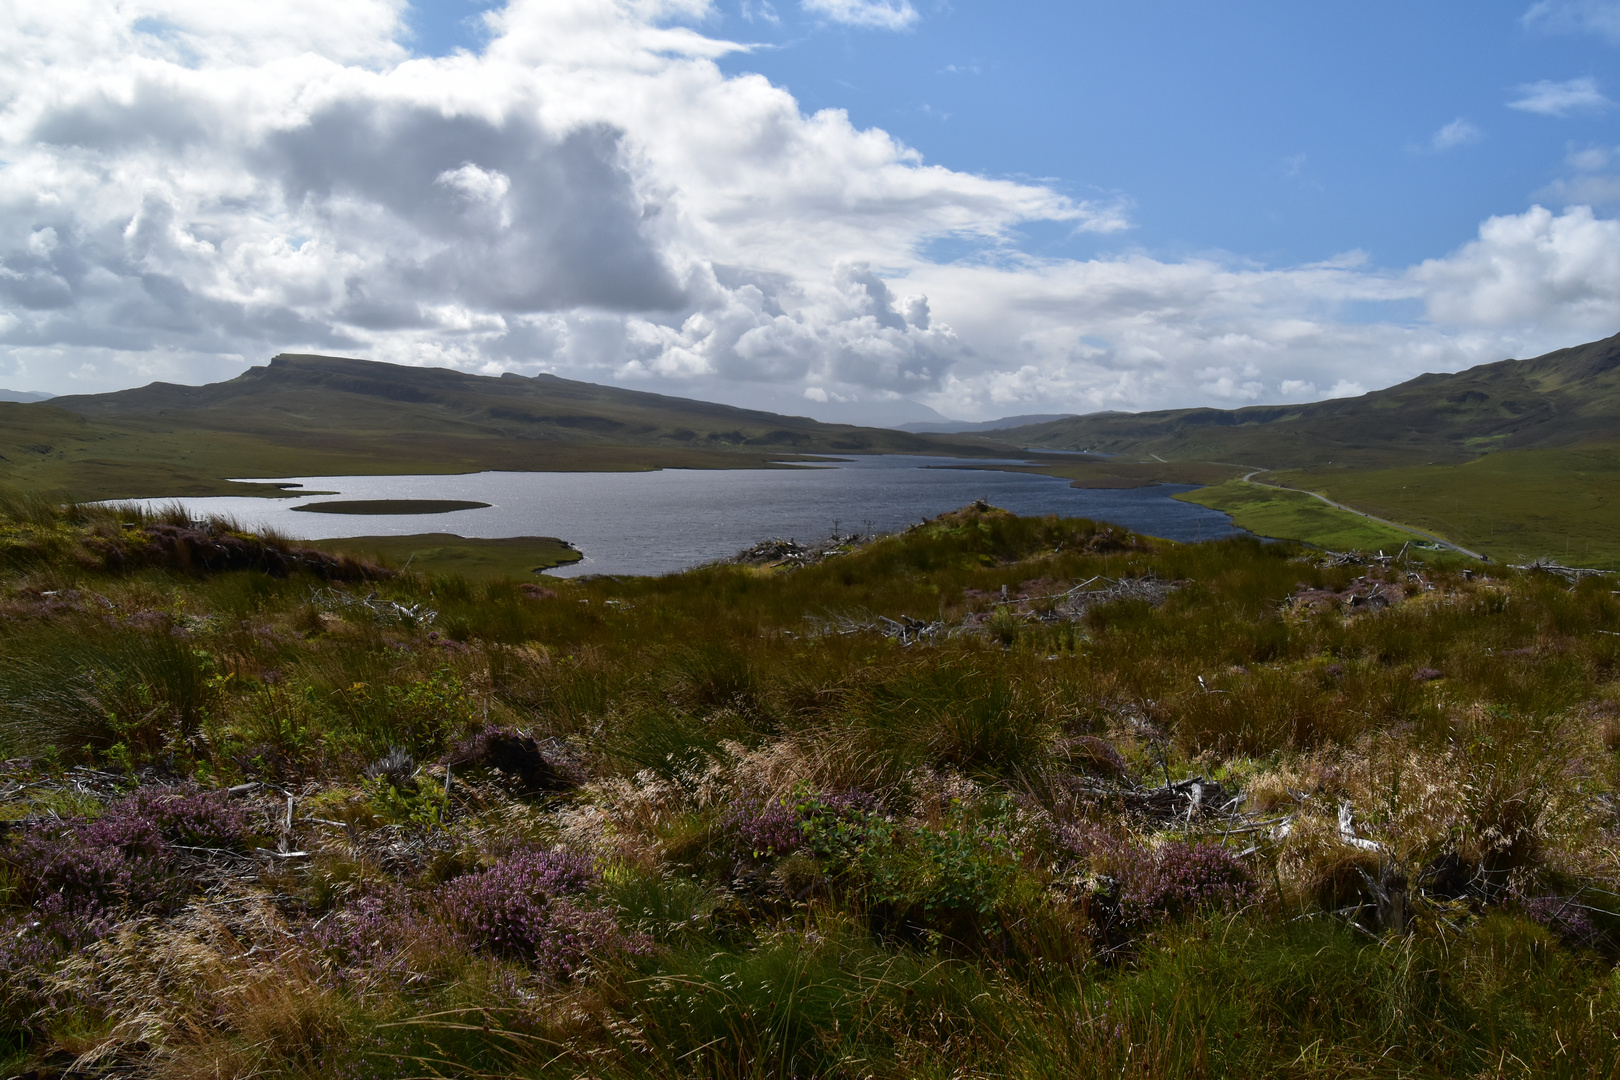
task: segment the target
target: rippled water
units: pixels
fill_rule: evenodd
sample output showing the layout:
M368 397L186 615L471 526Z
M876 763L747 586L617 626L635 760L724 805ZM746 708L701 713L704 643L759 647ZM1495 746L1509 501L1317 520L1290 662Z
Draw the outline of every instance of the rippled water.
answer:
M1055 514L1109 521L1143 533L1186 542L1241 533L1224 513L1170 498L1189 487L1172 485L1125 490L1086 490L1052 477L986 469L982 460L880 455L768 470L666 470L650 472L491 472L457 475L298 477L273 480L337 494L276 500L237 497L148 500L150 507L180 502L195 516L228 515L248 525L272 527L295 538L320 539L348 536L445 532L471 537L546 535L567 539L586 555L582 563L550 572L564 576L593 573L659 574L726 557L762 539L779 536L809 542L839 531L893 531L981 498L1020 515ZM483 501L490 507L429 515L348 515L295 512L292 507L318 500L428 499Z

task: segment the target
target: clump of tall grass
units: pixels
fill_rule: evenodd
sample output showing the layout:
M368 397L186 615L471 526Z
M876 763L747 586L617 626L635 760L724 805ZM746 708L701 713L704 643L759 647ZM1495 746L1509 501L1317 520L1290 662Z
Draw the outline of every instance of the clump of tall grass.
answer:
M0 670L0 746L14 753L40 753L47 745L74 752L89 747L94 754L116 750L118 759L128 764L164 754L190 756L188 744L217 699L216 670L210 654L173 633L127 633L94 621L72 625L49 624L9 643L7 662Z
M199 574L254 568L280 577L299 570L333 581L366 581L392 575L390 570L346 556L302 547L275 531L251 531L229 517L215 517L195 522L178 503L151 511L138 505L59 503L36 494L9 494L0 488L0 568L51 567L120 574L155 567Z
M78 1023L59 1038L59 1048L73 1055L73 1068L86 1071L118 1062L169 1075L247 1074L268 1068L318 1069L331 1048L354 1034L358 1010L322 981L314 955L287 942L287 919L265 898L248 896L226 905L195 904L173 920L140 919L125 924L63 965L48 981L48 999L74 1002Z

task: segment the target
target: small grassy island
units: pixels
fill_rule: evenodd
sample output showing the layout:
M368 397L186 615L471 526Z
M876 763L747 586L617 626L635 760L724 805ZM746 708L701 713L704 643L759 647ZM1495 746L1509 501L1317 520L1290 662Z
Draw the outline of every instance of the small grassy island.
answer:
M400 538L407 548L307 546L211 524L15 497L0 510L0 1076L353 1077L1592 1077L1620 1072L1620 597L1610 575L1508 569L1425 552L1425 562L1240 540L1181 546L1083 520L1023 519L977 504L896 535L810 550L770 541L734 561L661 578L536 579L529 546L502 570L452 574L411 556L436 538Z
M583 555L568 542L552 537L467 538L452 534L432 533L388 536L363 536L304 542L309 546L431 575L454 575L475 582L506 578L522 580L546 570L580 561Z
M334 500L302 504L291 509L302 512L333 514L377 516L386 515L424 515L445 513L490 507L490 503L464 500L398 499L376 499L372 500Z

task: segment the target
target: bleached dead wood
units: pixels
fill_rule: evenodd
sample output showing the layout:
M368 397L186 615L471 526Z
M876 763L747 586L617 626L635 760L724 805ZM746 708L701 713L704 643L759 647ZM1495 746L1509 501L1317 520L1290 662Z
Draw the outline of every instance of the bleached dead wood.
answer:
M311 604L330 613L351 615L363 613L380 625L429 626L436 620L437 612L422 604L407 605L381 598L375 590L362 599L339 589L327 587L310 589Z
M1357 836L1354 825L1352 805L1347 801L1340 804L1338 812L1338 831L1340 839L1350 846L1369 851L1383 851L1383 847L1375 841Z
M1221 832L1237 835L1269 826L1276 823L1252 823L1237 812L1245 798L1244 794L1231 792L1218 782L1201 775L1150 787L1126 783L1114 785L1097 782L1076 782L1067 789L1073 793L1120 804L1129 812L1168 824L1177 823L1186 824L1213 819L1228 823Z
M1614 571L1591 568L1569 567L1558 564L1545 557L1523 564L1512 565L1511 568L1522 571L1547 573L1560 577L1573 584L1587 577L1611 575Z
M1404 933L1407 927L1409 910L1407 877L1387 867L1380 879L1376 879L1365 870L1358 868L1359 873L1374 899L1377 920L1379 928L1397 933Z

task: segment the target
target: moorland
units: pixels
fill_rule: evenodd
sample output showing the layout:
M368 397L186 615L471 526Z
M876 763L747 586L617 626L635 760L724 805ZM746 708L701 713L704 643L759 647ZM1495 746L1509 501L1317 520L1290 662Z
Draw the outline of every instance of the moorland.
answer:
M776 549L662 578L481 579L363 561L212 523L16 496L0 513L0 1075L383 1077L1588 1077L1620 1074L1620 817L1620 602L1612 576L1509 569L1436 553L1419 562L1240 539L1184 546L1081 520L1023 519L977 504L903 532L807 552Z
M1171 482L1198 486L1180 497L1220 510L1257 535L1305 541L1327 549L1397 550L1408 541L1437 539L1509 564L1544 558L1620 570L1620 340L1620 336L1526 360L1507 360L1452 374L1429 374L1371 394L1302 405L1093 414L939 435L853 427L542 376L496 378L331 357L284 354L229 381L196 387L158 383L132 390L22 404L0 402L0 483L69 500L286 493L272 485L239 482L244 477L533 470L771 467L812 454L897 453L1028 459L1024 468L1066 478L1081 487L1126 487Z
M1548 557L1620 569L1620 339L1619 335L1529 360L1506 360L1451 374L1428 374L1371 394L1303 405L1094 414L994 432L999 441L1045 449L1092 450L1115 456L1076 463L1055 472L1081 483L1114 484L1172 480L1208 486L1185 497L1230 513L1238 523L1263 535L1290 537L1332 547L1380 547L1403 542L1386 528L1334 510L1306 492L1314 492L1364 513L1414 526L1508 563Z

